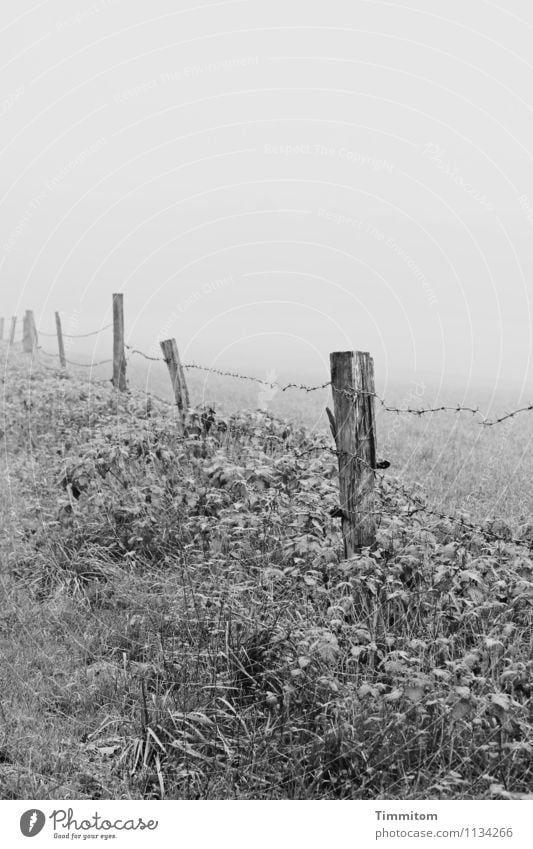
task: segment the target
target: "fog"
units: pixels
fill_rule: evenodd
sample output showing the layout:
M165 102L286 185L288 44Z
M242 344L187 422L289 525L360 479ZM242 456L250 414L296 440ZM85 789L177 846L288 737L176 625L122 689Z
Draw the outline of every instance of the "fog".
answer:
M379 387L420 379L459 389L460 398L481 390L527 396L532 378L530 282L533 268L533 168L531 136L533 66L529 60L533 12L526 2L428 2L258 2L177 3L173 0L56 0L30 3L4 0L2 7L0 262L0 314L7 318L33 308L40 330L54 332L54 310L61 310L66 333L92 332L111 321L111 293L124 292L127 343L154 355L162 338L175 337L185 360L257 374L327 378L330 350L362 349L373 353ZM97 358L110 353L109 331L73 351ZM43 347L54 351L54 339L42 338Z

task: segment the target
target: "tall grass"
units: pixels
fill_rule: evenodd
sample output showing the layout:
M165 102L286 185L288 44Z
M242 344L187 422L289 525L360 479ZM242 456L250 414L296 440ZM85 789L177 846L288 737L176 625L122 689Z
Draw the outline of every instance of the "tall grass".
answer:
M416 461L420 483L440 482L430 494L441 505L464 472L476 521L492 511L499 471L494 441L487 457L488 478L474 477L476 451L488 450L462 430L439 436L428 456L428 424L406 423L382 436L382 453L403 476L380 485L381 516L377 547L345 562L334 508L338 501L335 456L315 449L316 437L305 428L260 412L216 418L208 427L200 412L190 418L187 439L179 439L173 410L134 392L123 399L104 387L89 390L85 382L11 368L3 392L6 458L4 470L11 482L0 501L4 515L13 519L2 534L2 639L5 661L0 670L3 737L0 743L0 792L3 798L363 799L368 798L517 798L531 787L531 606L532 564L527 547L492 541L459 523L412 512L399 491ZM511 450L514 434L507 431L505 446ZM449 445L464 446L454 458Z

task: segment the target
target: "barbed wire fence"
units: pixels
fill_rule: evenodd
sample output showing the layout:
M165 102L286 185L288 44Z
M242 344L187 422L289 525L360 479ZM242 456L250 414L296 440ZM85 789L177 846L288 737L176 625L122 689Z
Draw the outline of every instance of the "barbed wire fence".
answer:
M74 334L62 333L63 337L68 338L76 339L81 338L86 338L99 335L99 334L112 327L114 323L110 323L97 330L79 334ZM37 332L39 336L41 336L57 338L57 331L53 333L45 332L39 329Z
M476 533L488 541L516 545L530 550L531 546L529 542L513 537L509 534L500 535L477 524L470 522L460 515L451 515L429 506L427 501L409 491L407 487L386 477L375 468L374 472L380 485L380 494L383 500L390 500L391 491L409 504L409 509L405 515L412 516L421 513L443 521L452 523L460 528ZM293 383L285 384L265 381L257 377L197 365L184 363L183 369L197 369L220 376L239 379L278 388L282 391L293 389L309 392L318 391L332 386L330 381L314 386ZM422 410L409 408L390 407L383 402L383 406L390 412L420 415L444 411L478 413L478 408L441 406ZM339 450L323 443L317 443L302 451L294 450L294 457L301 459L320 451L325 452L339 459ZM523 411L533 409L532 404L492 421L482 421L481 424L494 425ZM165 357L153 357L142 351L127 346L133 354L137 354L150 361L166 363ZM169 407L175 408L175 404L151 392L147 396ZM73 363L74 365L95 366L110 363L111 359L88 364ZM362 460L355 454L350 454L353 459ZM103 386L111 381L97 381Z
M194 371L251 383L285 393L291 390L310 393L331 389L336 405L336 415L327 410L335 445L316 444L301 452L296 451L294 456L302 458L318 451L325 451L336 456L339 467L341 503L337 516L343 522L343 539L350 541L346 546L347 557L375 539L375 518L364 505L365 495L373 494L376 481L383 502L390 501L393 494L401 498L407 507L407 516L422 514L458 525L488 540L531 548L529 541L513 538L509 532L502 535L470 522L460 516L453 516L433 508L421 497L412 493L404 485L385 477L380 471L390 465L387 461L379 463L372 454L375 437L374 403L379 404L386 412L419 417L441 413L469 413L482 427L493 427L526 412L533 411L533 402L492 418L483 414L478 407L466 405L439 405L427 407L397 406L389 403L373 389L373 358L361 352L346 352L332 355L332 378L316 385L294 382L282 383L235 371L206 366L195 362L181 363L175 339L160 344L168 356L154 356L126 343L124 337L122 295L113 295L113 321L95 330L81 333L63 334L59 317L56 312L56 333L37 331L31 310L24 316L22 342L24 351L35 356L46 370L65 373L67 365L85 370L113 363L113 377L102 381L90 374L90 381L103 386L124 387L119 373L135 355L149 362L165 363L169 370L176 404L149 392L147 397L180 411L182 421L182 433L185 432L184 414L190 407L184 372ZM113 327L113 357L87 363L66 358L63 339L85 339L98 336ZM335 358L352 357L358 366L339 382L334 366ZM39 336L58 339L59 354L45 350L38 343ZM8 348L21 343L14 341L16 317L12 321ZM57 367L47 364L41 357L59 361ZM366 522L369 527L361 533L357 526ZM350 498L343 497L347 490L353 494ZM346 449L354 446L356 451Z
M112 363L114 361L110 358L105 359L97 361L93 361L86 363L76 361L72 361L66 358L65 361L68 364L80 368L87 368L92 369L103 365ZM43 355L50 358L59 358L58 355L53 354L44 350L40 346L36 349Z
M480 425L490 427L499 424L524 412L533 411L533 404L528 404L493 419L489 418L482 413L479 407L473 407L459 404L455 405L442 405L425 408L403 407L392 406L388 402L375 392L350 392L349 387L345 388L349 398L355 401L358 395L372 396L383 407L384 411L400 414L411 414L417 416L422 416L441 412L466 413L481 416ZM286 384L266 380L260 377L242 374L234 371L227 371L194 363L183 363L182 368L186 370L197 370L215 375L254 383L267 388L275 388L282 392L294 389L310 393L331 387L331 380L314 386L291 382ZM144 352L128 345L124 346L134 354L139 355L148 361L167 363L165 357L156 357L148 355Z
M355 401L358 395L372 396L382 407L385 411L398 414L410 414L419 417L440 412L467 413L483 417L478 423L482 426L491 427L501 423L522 413L533 411L533 404L528 404L493 419L484 416L479 407L474 407L463 405L442 405L426 408L402 407L392 406L384 399L376 393L360 392L351 392L346 386L346 394ZM293 389L310 393L331 387L331 380L317 385L308 385L292 382L285 384L269 381L257 376L246 375L233 371L227 371L194 363L183 363L182 368L186 370L196 370L222 377L226 377L251 382L266 388L275 388L283 392ZM93 368L114 362L112 358L87 363L65 360L68 364L82 368ZM169 362L163 357L155 357L126 345L132 355L139 355L147 361L165 363ZM38 350L45 356L58 359L59 355L48 352L38 345ZM73 338L83 338L94 334L81 334Z
M533 525L531 529L532 540L513 537L509 528L502 534L470 521L459 513L454 515L449 514L430 506L422 496L414 494L408 487L398 481L387 476L380 471L381 468L388 468L390 463L379 463L374 467L367 466L373 473L378 486L379 495L384 505L390 502L394 495L407 503L404 515L411 517L421 513L439 520L451 523L454 527L477 534L489 542L496 542L515 545L530 550L533 542ZM328 453L338 459L342 454L338 449L324 443L317 443L302 451L295 450L292 452L296 458L304 458L319 451ZM357 454L350 454L352 458L363 462ZM342 507L336 513L336 518L341 518ZM382 515L383 510L378 510L376 515Z
M384 410L391 413L413 415L419 417L440 412L465 413L480 417L479 425L489 427L494 426L525 412L533 411L533 402L491 419L482 413L479 407L459 404L455 405L442 405L420 408L410 406L400 407L393 405L374 391L370 392L363 389L356 389L346 386L343 390L355 405L359 397L368 396L374 398ZM308 385L296 382L282 383L235 371L225 370L192 362L181 364L182 369L189 371L195 370L214 375L253 383L265 388L276 389L284 393L291 389L311 393L332 387L331 379L316 385ZM133 356L139 356L150 362L159 362L168 364L168 360L162 356L154 356L123 342L124 349L129 351L128 361ZM113 321L95 330L76 334L62 333L63 338L74 339L83 339L97 336L114 326ZM97 361L83 362L66 359L66 363L75 367L91 369L114 362L114 358L107 358ZM60 359L60 354L52 353L35 344L34 348L46 357ZM58 332L46 332L39 329L34 331L36 337L41 336L56 339ZM25 341L25 333L13 344L18 344Z

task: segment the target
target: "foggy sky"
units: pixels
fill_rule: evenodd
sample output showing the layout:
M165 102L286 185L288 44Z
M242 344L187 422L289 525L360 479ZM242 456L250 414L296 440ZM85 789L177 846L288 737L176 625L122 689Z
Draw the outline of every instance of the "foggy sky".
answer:
M530 281L533 269L533 59L533 9L525 2L360 2L312 2L241 0L211 3L127 0L3 0L1 20L0 137L0 314L9 317L31 307L42 330L53 331L53 311L61 310L66 332L92 331L110 321L112 291L125 293L127 339L129 343L154 353L161 338L176 337L183 356L206 364L264 373L327 374L330 350L363 349L373 353L380 384L397 376L433 375L441 384L515 386L527 394L532 378ZM96 355L109 352L110 337L105 335L90 349Z

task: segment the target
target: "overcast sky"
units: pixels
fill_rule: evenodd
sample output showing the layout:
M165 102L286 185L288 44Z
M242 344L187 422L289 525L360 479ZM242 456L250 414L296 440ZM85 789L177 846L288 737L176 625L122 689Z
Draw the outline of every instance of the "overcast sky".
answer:
M32 307L42 330L53 331L53 310L60 309L67 332L90 331L110 321L111 292L124 291L128 342L152 352L160 339L175 336L184 357L220 367L327 375L330 350L363 349L374 354L380 386L396 376L435 375L439 381L529 390L531 382L533 235L533 8L526 0L368 1L235 0L214 3L177 0L3 0L1 20L0 137L0 315L11 316ZM94 351L109 351L109 336Z

